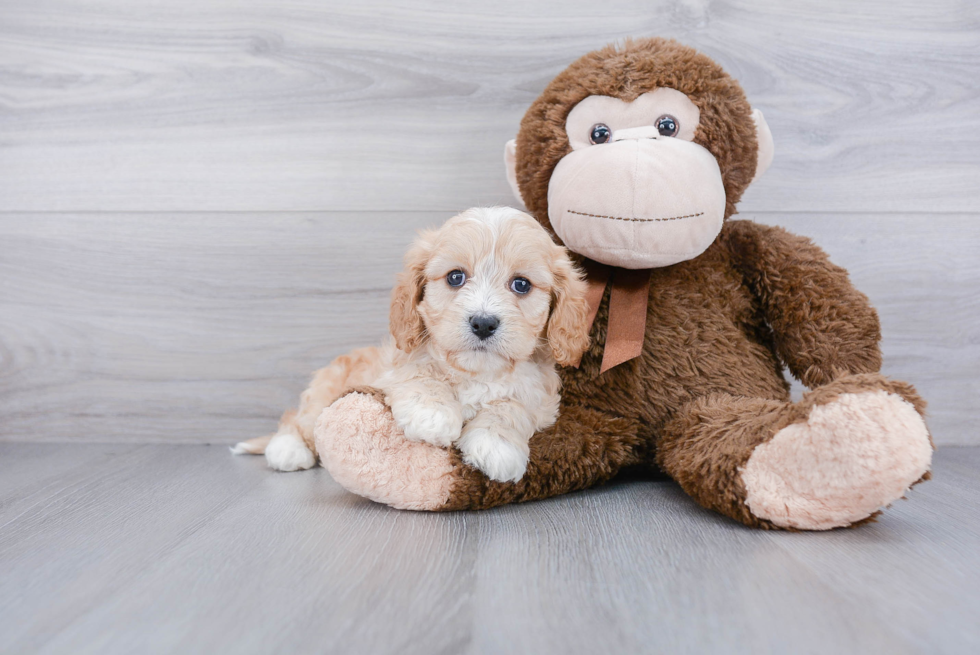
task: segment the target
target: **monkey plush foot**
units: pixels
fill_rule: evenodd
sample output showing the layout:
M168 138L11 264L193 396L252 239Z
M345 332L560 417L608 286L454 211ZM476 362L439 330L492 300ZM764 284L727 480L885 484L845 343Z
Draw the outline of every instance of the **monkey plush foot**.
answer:
M318 454L323 465L337 482L351 492L398 509L421 510L443 509L449 498L454 477L454 468L448 451L428 443L407 440L396 426L391 414L378 394L366 389L363 393L351 393L337 400L320 415L314 431Z
M780 527L813 530L824 530L853 524L870 516L899 498L930 469L932 448L926 424L914 407L900 396L881 390L841 394L828 404L813 406L805 420L783 427L768 441L756 447L740 473L746 490L745 504L753 514Z

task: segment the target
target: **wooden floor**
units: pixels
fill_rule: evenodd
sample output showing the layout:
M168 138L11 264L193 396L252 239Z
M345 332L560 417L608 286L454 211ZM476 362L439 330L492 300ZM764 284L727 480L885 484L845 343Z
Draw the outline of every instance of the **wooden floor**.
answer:
M697 507L672 482L635 478L547 501L477 513L425 514L394 511L344 492L322 469L288 475L269 472L261 458L231 457L225 447L192 445L0 444L0 653L310 653L654 653L708 652L783 653L980 653L980 448L942 448L935 457L935 477L870 526L827 533L770 533L747 529Z

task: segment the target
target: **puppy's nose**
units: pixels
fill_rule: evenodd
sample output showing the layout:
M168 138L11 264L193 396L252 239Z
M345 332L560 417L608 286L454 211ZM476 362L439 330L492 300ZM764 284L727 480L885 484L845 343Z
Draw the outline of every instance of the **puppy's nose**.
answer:
M472 331L480 340L484 340L492 336L499 325L499 318L485 315L475 315L470 317L469 322Z

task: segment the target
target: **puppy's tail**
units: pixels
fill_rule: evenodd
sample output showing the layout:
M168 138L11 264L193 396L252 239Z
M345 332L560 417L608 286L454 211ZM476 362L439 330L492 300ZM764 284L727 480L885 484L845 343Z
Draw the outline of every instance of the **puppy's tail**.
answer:
M302 393L299 411L291 410L284 413L279 422L279 431L303 436L308 448L316 452L311 440L315 422L322 410L341 396L350 387L371 385L391 363L393 346L389 344L382 348L374 346L357 349L348 354L337 357L331 364L317 371L308 389ZM263 455L275 434L242 441L229 449L236 455L246 454Z
M266 435L268 436L259 437L240 442L230 448L231 453L237 455L249 454L252 455L260 455L264 454L266 448L274 435Z

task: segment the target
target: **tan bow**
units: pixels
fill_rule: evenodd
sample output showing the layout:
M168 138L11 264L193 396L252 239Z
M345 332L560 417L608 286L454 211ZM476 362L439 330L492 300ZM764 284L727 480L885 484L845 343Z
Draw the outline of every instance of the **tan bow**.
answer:
M586 259L584 265L586 271L588 287L586 297L590 309L589 326L593 324L606 287L611 279L612 287L610 294L609 311L605 346L600 371L602 373L641 354L645 331L651 272L650 268L637 270L611 267Z

